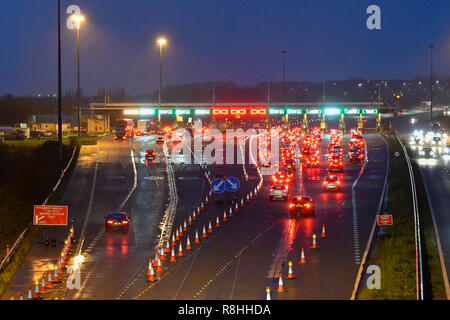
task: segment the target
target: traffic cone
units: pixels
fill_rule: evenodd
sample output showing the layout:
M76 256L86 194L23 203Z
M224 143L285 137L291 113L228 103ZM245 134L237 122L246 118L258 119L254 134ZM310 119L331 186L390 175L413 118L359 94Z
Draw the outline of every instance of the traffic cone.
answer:
M203 202L201 202L200 207L200 211L204 212L202 211L204 211L204 206Z
M323 223L322 233L321 234L321 238L326 238L326 235L325 226Z
M188 234L187 239L186 250L191 250L192 249L191 246L189 236Z
M254 199L253 198L253 194L251 190L250 195L250 200Z
M175 258L175 251L173 246L172 248L171 257L170 262L175 262L176 261Z
M174 233L172 233L172 241L171 245L174 246L176 243L176 239Z
M219 229L220 225L219 218L220 217L216 216L216 225L215 223L217 229L218 227Z
M240 206L243 207L244 205L244 201L242 197L241 200Z
M180 240L178 254L179 257L183 257L183 255L182 244Z
M188 225L191 226L192 226L192 220L191 215L189 215L188 220Z
M197 244L201 243L200 242L198 234L198 230L196 228L196 232L194 242Z
M33 297L34 300L40 299L40 292L39 283L40 282L36 281L35 289Z
M212 195L212 191L210 189L208 196L211 197Z
M239 207L237 202L236 201L235 208L235 209L236 214L239 210Z
M208 205L209 203L209 198L207 195L205 199L205 204Z
M162 266L162 264L160 259L159 257L156 261L156 270L157 272L161 272L163 271Z
M197 207L197 215L200 216L201 215L200 211L200 207Z
M28 295L27 300L33 300L33 296L31 287L29 287L28 291Z
M151 261L149 265L148 277L148 281L156 281L156 279L155 272L151 263Z
M212 233L213 232L212 229L211 220L209 220L208 233Z
M229 217L232 217L233 213L232 207L230 205L229 212Z
M52 288L53 287L53 283L52 278L51 271L49 271L48 274L47 286L48 288Z
M176 229L175 238L175 240L178 240L176 241L180 240L180 237L178 229Z
M318 248L316 241L316 234L313 234L312 239L313 237L313 242L311 248Z
M294 276L292 268L292 261L289 261L288 263L289 267L288 274L288 279L294 279Z
M183 231L186 232L187 230L187 224L185 218L184 220Z
M179 233L180 239L183 235L183 229L180 223L179 229Z
M21 293L20 291L20 296L19 300L24 300L23 295L22 291Z
M279 274L278 292L285 292L283 281L281 271Z
M271 300L270 289L270 287L266 287L266 300Z
M306 260L304 250L302 247L301 254L300 262L301 264L305 264L307 263Z
M60 282L59 277L59 275L58 268L55 268L53 280L53 283L58 283Z
M41 293L47 293L47 288L45 279L45 275L43 278L42 276L41 287Z
M250 199L248 194L247 193L246 200L248 202L250 202Z
M202 239L203 238L207 238L206 230L205 229L205 225L203 225Z
M170 247L168 239L166 242L166 247L165 251L166 253L170 253Z
M193 211L192 220L195 221L196 221L196 215L195 210Z
M226 210L224 210L223 221L224 222L228 221L227 220L227 217Z
M165 254L163 249L161 246L160 253L160 257L161 261L165 261Z

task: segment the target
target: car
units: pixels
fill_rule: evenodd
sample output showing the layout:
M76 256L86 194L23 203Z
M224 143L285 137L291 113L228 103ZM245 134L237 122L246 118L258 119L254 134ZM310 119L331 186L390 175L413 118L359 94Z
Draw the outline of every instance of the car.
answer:
M324 177L323 185L324 191L339 191L341 188L341 182L339 176L330 174Z
M333 157L329 160L328 165L329 172L343 172L343 160L339 157Z
M314 155L310 155L306 160L306 167L309 168L319 168L320 166L320 158L318 156Z
M119 230L128 231L130 222L129 218L125 212L112 212L105 216L105 229L108 230Z
M164 136L160 135L158 135L155 140L156 143L164 143L164 140L165 142Z
M360 162L364 160L364 153L358 148L353 148L349 150L348 155L348 161L351 162Z
M428 147L424 147L426 148L423 148L421 152L420 151L421 156L425 158L426 159L430 159L434 157L434 153L432 149L433 148Z
M290 202L288 207L289 209L290 218L296 217L300 215L314 215L315 213L315 204L311 197L307 196L295 196Z
M146 159L149 160L154 160L156 158L156 154L154 150L147 150L145 154Z
M271 186L269 190L269 198L271 201L275 199L287 200L288 198L288 191L285 185L279 184L275 184Z

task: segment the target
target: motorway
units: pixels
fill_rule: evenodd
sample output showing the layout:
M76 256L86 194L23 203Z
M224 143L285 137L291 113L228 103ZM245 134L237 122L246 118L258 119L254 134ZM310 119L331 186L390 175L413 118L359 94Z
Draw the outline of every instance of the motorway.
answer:
M448 170L449 163L442 159L425 163L420 158L416 152L412 157L419 161L419 166L423 176L425 185L428 191L437 226L441 244L445 266L447 273L447 278L450 270L450 217L448 214L448 209L450 206L450 176ZM429 118L429 112L414 116L417 120L416 124L411 123L411 117L401 117L392 121L393 127L397 129L402 136L409 138L414 129L424 129L426 130Z
M387 152L384 140L378 134L365 134L368 160L364 165L346 163L342 178L344 182L342 192L323 193L320 180L327 172L324 158L319 169L306 169L299 163L296 178L290 189L291 196L303 193L312 197L316 204L316 216L289 220L286 202L272 202L268 200L269 177L264 177L261 191L223 223L223 209L229 210L228 204L214 203L225 196L215 195L187 232L193 249L186 251L186 232L182 238L184 257L176 257L176 262L170 264L168 255L156 282L148 282L146 278L149 257L153 258L163 230L168 234L183 223L209 192L209 185L197 164L173 164L165 155L169 151L156 144L152 136L137 137L131 142L115 142L111 136L100 139L97 146L83 146L77 165L60 204L69 205L69 213L74 222L77 243L73 246L86 258L81 267L81 289L68 291L62 285L46 294L45 299L204 299L212 300L243 299L265 299L267 286L271 288L272 299L348 299L351 294L361 258L378 208L386 170ZM54 262L59 250L36 242L33 246L23 266L16 275L4 299L24 293L46 266ZM245 182L243 165L210 166L211 175L236 176L241 182L239 198L254 190L260 180L254 165L246 164L245 169L249 179ZM121 210L131 214L131 227L128 233L104 232L104 217L107 212ZM207 227L210 220L214 231L194 245L195 231L201 232L203 225ZM158 155L155 163L146 163L143 155L146 149L154 149ZM287 262L292 259L295 279L287 280ZM277 292L278 276L281 271L286 292ZM328 134L320 144L322 158L328 144ZM317 233L318 249L310 249L313 233ZM300 264L300 252L303 247L308 264ZM348 134L343 138L344 154L348 151ZM322 225L326 226L327 239L320 238ZM354 127L356 123L354 119L349 119L347 125ZM220 216L220 228L215 226L216 216ZM55 229L44 231L53 237ZM162 224L172 218L174 223Z

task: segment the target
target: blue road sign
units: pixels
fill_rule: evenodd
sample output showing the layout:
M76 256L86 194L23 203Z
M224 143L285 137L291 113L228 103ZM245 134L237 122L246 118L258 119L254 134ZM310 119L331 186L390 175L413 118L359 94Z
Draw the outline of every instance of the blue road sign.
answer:
M225 185L225 181L222 179L216 179L212 181L211 186L211 191L219 194L224 192L226 187Z
M235 177L229 177L225 182L225 186L228 191L233 192L237 191L239 189L240 185L240 184L239 180Z

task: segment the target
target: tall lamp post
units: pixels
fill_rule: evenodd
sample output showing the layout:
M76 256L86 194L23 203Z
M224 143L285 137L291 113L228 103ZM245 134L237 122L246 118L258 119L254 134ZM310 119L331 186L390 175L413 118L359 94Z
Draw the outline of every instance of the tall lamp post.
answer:
M285 56L287 52L288 51L284 50L282 52L282 57L283 57L282 61L283 67L282 73L283 83L283 97L284 99L286 94L285 89Z
M161 107L162 97L162 49L165 44L166 46L167 40L164 38L159 38L157 41L158 45L159 43L160 53L160 81L159 88L158 103L159 107Z
M429 46L430 50L430 120L432 120L433 101L433 52L434 44L430 44Z
M58 94L57 102L58 106L58 143L59 163L62 168L63 153L62 140L62 103L61 94L62 90L61 85L61 30L60 7L60 0L58 0L58 17L57 21L58 25L58 70Z
M80 35L81 23L85 20L84 16L77 14L76 14L72 16L72 22L74 23L76 31L77 37L77 87L76 100L77 104L78 122L78 135L80 138L81 134L81 116L80 97L81 93L80 82Z

